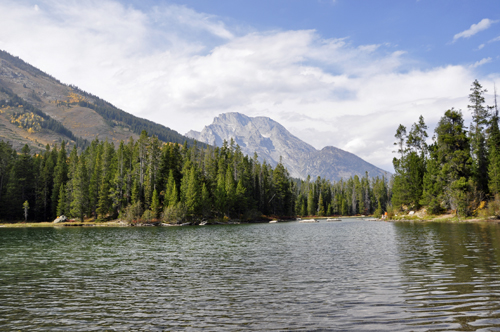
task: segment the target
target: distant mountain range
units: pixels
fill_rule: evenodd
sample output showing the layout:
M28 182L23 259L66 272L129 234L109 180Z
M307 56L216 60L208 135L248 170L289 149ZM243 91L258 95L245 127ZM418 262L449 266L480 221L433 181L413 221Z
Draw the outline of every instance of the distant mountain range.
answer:
M229 142L232 138L241 148L243 153L251 156L256 152L261 161L265 160L274 166L282 159L283 163L293 177L304 179L309 175L314 179L318 176L334 181L338 181L342 178L346 179L355 175L364 176L367 171L370 177L383 176L387 177L391 174L367 162L353 154L332 146L328 146L318 151L312 146L304 142L290 133L287 129L277 122L267 117L249 117L239 113L224 113L215 118L212 124L207 126L200 132L192 131L188 132L186 136L211 145L222 146L224 140Z
M82 146L97 137L102 140L107 139L117 144L122 140L128 140L130 136L137 140L142 130L146 130L149 135L156 135L161 141L193 144L194 141L165 126L134 116L119 109L98 97L83 91L74 86L70 86L63 84L56 79L18 58L0 50L0 140L9 141L17 151L27 143L31 148L33 153L44 149L46 144L52 145L63 141Z

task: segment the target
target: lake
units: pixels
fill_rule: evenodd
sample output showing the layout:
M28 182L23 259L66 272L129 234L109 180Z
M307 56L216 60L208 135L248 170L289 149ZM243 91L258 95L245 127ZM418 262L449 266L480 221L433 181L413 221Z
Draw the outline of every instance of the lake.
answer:
M472 223L393 223L346 219L340 222L255 224L214 226L119 228L94 227L26 228L0 228L0 330L59 331L101 331L237 330L428 331L500 331L500 226L496 224Z

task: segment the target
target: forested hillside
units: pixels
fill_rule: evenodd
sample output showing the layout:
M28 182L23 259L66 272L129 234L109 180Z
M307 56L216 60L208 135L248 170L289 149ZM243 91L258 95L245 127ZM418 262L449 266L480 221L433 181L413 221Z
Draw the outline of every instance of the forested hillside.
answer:
M475 215L481 212L491 215L499 213L500 171L500 133L498 124L499 118L495 92L494 106L487 106L485 100L485 90L477 80L472 84L468 108L472 115L472 121L468 129L464 123L462 111L453 108L446 111L436 127L433 142L429 146L426 142L427 127L422 116L411 128L408 133L405 126L400 125L396 132L398 155L393 161L395 171L392 201L394 208L402 210L415 209L425 206L430 213L438 214L452 209L459 216Z
M0 139L10 142L16 150L20 151L24 144L29 144L31 151L42 152L46 144L60 144L62 140L73 142L83 147L85 140L92 141L95 137L112 142L117 146L121 140L126 140L130 137L137 139L142 131L146 130L150 135L154 135L164 142L174 142L182 144L186 141L189 147L194 144L194 140L181 135L172 129L145 119L140 118L119 109L98 97L84 91L73 85L66 85L54 78L20 59L0 50L0 106L5 106L0 109Z

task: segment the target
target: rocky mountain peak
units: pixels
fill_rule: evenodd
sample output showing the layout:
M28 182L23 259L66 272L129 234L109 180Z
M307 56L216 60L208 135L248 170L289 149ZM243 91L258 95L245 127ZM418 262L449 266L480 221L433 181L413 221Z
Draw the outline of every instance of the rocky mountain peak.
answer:
M279 162L280 158L289 171L291 176L304 179L310 174L313 178L318 176L337 181L355 175L363 176L367 171L371 177L390 174L370 164L353 154L334 147L326 147L319 151L290 133L287 129L277 122L267 117L249 117L240 113L232 112L221 114L214 118L213 124L206 126L201 132L191 131L185 135L201 142L221 146L224 140L229 142L232 138L241 148L243 153L252 156L256 151L260 161L264 160L273 166Z

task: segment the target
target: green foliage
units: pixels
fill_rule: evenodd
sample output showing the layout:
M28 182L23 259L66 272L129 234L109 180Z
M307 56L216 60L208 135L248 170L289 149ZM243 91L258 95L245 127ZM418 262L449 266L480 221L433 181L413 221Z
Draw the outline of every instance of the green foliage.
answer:
M127 222L131 223L141 218L143 211L141 204L142 203L138 201L126 207L122 217Z
M79 155L75 146L68 157L63 143L59 150L47 148L44 154L32 156L27 145L19 156L5 144L0 144L0 153L4 157L0 162L0 195L9 199L0 201L0 213L4 218L21 219L21 214L14 207L28 200L36 214L31 217L38 220L50 220L63 213L71 218L91 218L95 220L118 215L130 221L142 219L145 210L149 210L148 218L157 219L163 210L166 220L174 221L195 220L208 217L245 218L251 215L273 214L293 217L295 206L295 187L285 168L281 165L275 169L242 155L238 146L218 148L181 147L176 144L165 145L161 149L156 137L150 137L144 132L138 141L121 142L117 150L111 143L95 140Z
M187 213L186 208L182 203L183 202L179 202L175 204L176 205L166 207L163 214L162 221L168 223L180 223L184 221Z
M59 199L57 207L57 215L60 216L65 214L66 208L66 190L65 185L63 182L60 186L59 195Z
M469 215L476 210L482 194L474 168L474 156L471 142L475 137L468 134L460 111L449 109L436 126L434 143L427 146L427 128L421 116L408 133L403 125L399 126L395 135L398 155L393 161L395 172L393 179L377 178L370 179L368 174L332 182L321 179L293 180L281 162L273 168L265 162L259 163L256 156L252 158L243 155L234 141L215 148L194 144L160 144L158 137L151 137L143 130L138 141L121 142L117 150L111 143L94 140L79 156L75 147L68 158L64 145L32 157L27 146L18 156L6 143L0 143L0 213L7 218L22 218L17 207L27 200L35 213L30 218L48 219L63 212L77 218L119 215L128 220L153 219L160 217L166 222L183 222L216 217L222 219L259 217L263 214L281 217L300 215L328 215L381 214L404 207L414 209L426 204L429 213L439 213L447 209L455 210L459 216ZM500 187L500 132L498 128L498 116L488 122L486 141L489 165L487 174L489 190L496 194ZM476 131L486 122L477 120Z
M82 222L84 221L84 216L86 211L89 206L89 184L86 163L83 157L78 164L76 172L73 179L72 178L73 184L73 198L70 205L71 210L70 211L71 215L79 217Z
M428 149L426 142L427 135L426 131L427 127L422 116L420 116L419 121L413 125L409 135L406 134L406 128L402 125L399 126L396 132L397 143L393 143L398 146L398 152L401 158L393 158L393 164L395 171L393 187L392 204L400 208L406 206L411 209L419 209L423 189L423 183L425 168L426 156Z
M154 219L158 218L158 217L160 210L160 203L158 193L156 189L153 192L152 200L151 205L151 209L153 216Z
M154 220L152 219L155 219L154 213L151 210L147 209L149 210L145 210L141 218L141 220L145 222L150 222Z
M474 184L477 188L478 191L485 194L488 190L488 176L487 172L488 168L488 158L486 142L486 133L485 126L488 124L490 115L489 116L488 108L483 104L485 103L484 94L487 90L482 88L479 82L475 80L472 85L469 100L472 103L468 107L472 114L472 122L470 126L470 137L472 161L472 175L474 180Z
M457 216L463 217L476 214L482 207L490 192L496 198L500 191L500 136L498 112L495 93L495 107L485 106L485 100L484 95L486 91L477 80L472 84L468 107L472 114L472 121L469 132L464 124L462 113L453 109L447 110L435 129L434 143L428 147L422 144L424 135L421 129L426 128L422 119L412 128L412 132L406 141L404 126L400 126L396 133L401 158L394 158L394 164L396 172L393 183L393 192L392 203L399 208L403 205L413 202L416 198L420 197L419 203L427 206L427 211L432 214L438 214L446 210L454 210ZM421 178L422 188L420 196L417 189L419 182ZM488 113L490 109L494 110L493 114Z
M489 156L488 163L488 188L493 196L499 195L500 191L500 131L498 123L499 119L496 96L496 88L495 90L495 103L493 109L493 114L490 120L488 129L487 131L489 136L488 139Z
M319 196L318 207L319 205L318 212L318 216L323 216L325 215L324 204L321 192Z

